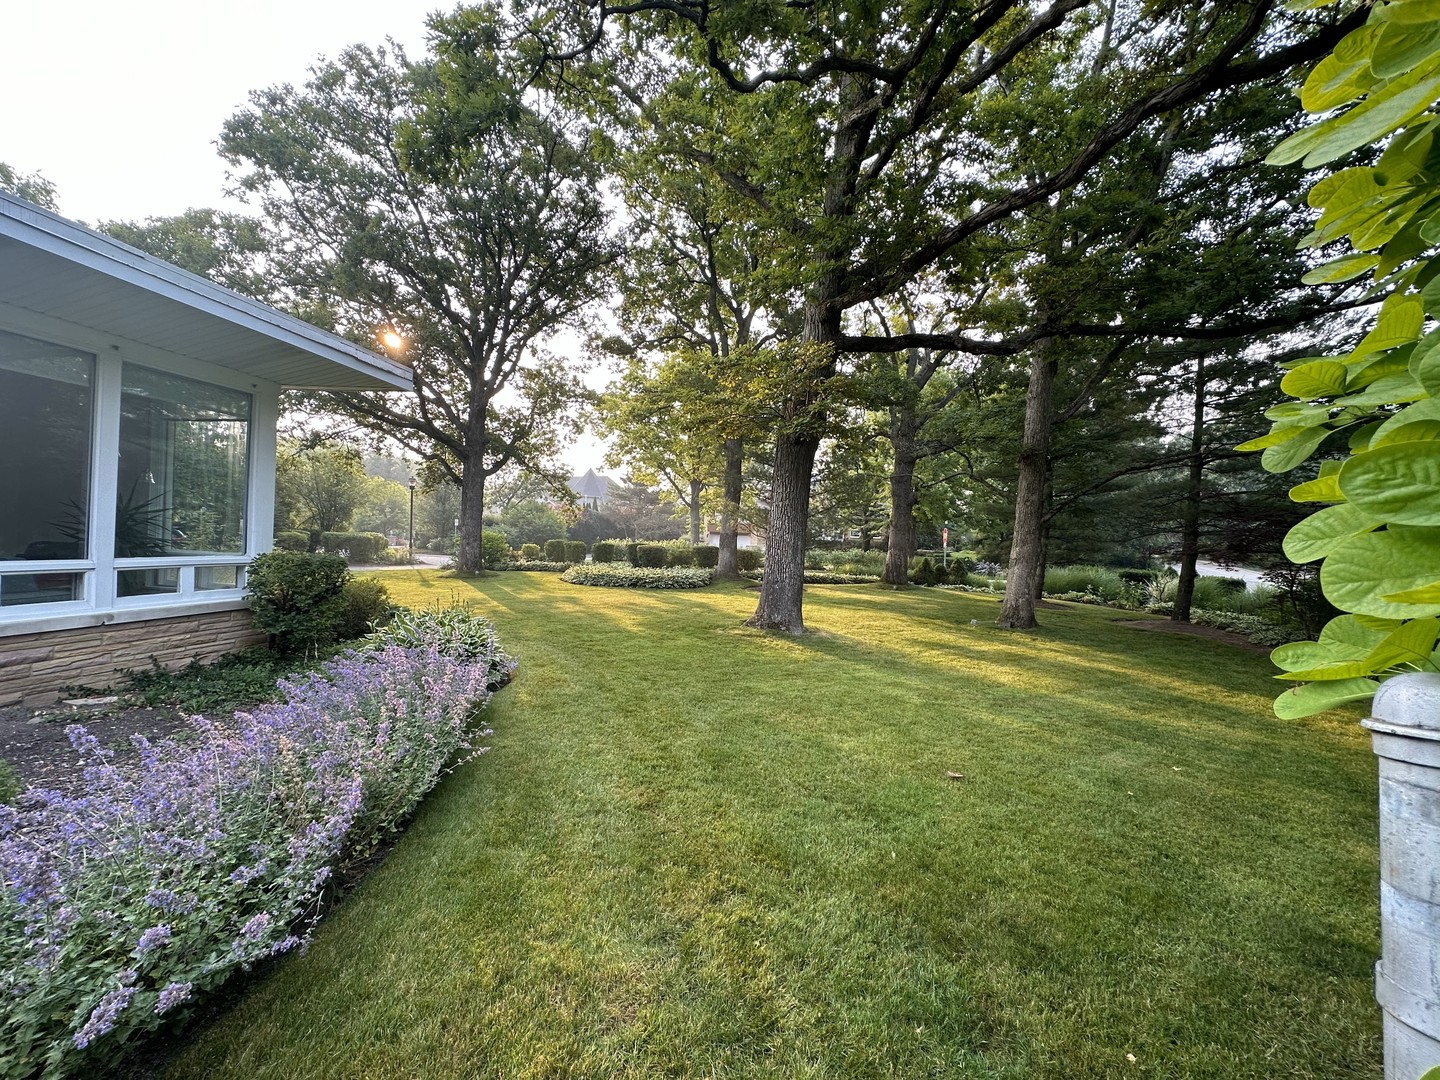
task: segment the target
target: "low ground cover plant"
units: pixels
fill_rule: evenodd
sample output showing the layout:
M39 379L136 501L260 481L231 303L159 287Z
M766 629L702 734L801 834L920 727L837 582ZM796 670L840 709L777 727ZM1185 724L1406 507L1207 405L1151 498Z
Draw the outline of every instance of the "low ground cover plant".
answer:
M713 578L711 570L691 567L633 567L624 563L574 565L561 574L561 580L574 584L619 588L674 589L691 589L711 585Z
M239 968L296 947L308 938L327 882L365 857L406 818L456 756L490 731L476 730L471 718L515 666L495 642L493 625L472 615L437 613L412 616L312 672L278 684L282 700L237 714L229 724L196 718L198 740L149 742L137 735L138 764L122 766L79 725L70 729L72 744L88 763L78 795L31 788L15 806L0 809L0 1077L100 1075L131 1036L160 1026Z
M542 559L532 560L523 559L514 561L503 568L507 570L535 572L553 572L558 573L567 569L571 564L564 561L553 561Z

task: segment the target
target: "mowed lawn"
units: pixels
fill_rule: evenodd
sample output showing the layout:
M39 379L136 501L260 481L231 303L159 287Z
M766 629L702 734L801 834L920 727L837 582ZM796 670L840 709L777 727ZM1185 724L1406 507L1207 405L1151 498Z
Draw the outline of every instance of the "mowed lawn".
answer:
M474 580L408 570L384 575L395 599L414 605L457 599L492 617L522 667L491 705L492 751L455 771L430 798L389 857L323 925L307 954L290 958L177 1059L169 1076L214 1078L1009 1077L1379 1077L1379 1023L1370 983L1378 946L1375 764L1356 712L1285 723L1270 715L1271 671L1265 657L1221 643L1117 626L1124 613L1078 607L1042 613L1043 629L1026 635L994 628L995 600L936 591L823 586L807 589L808 637L793 639L743 628L757 594L739 586L665 594L568 586L553 575L512 573Z

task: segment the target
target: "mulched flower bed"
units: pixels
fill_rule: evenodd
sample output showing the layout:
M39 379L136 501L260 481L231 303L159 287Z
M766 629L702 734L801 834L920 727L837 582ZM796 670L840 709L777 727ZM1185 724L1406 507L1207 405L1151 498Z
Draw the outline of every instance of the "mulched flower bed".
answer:
M87 705L56 704L39 707L13 706L0 708L0 758L12 764L23 783L66 790L81 776L84 765L70 743L66 728L76 724L82 725L107 748L118 750L121 760L132 750L130 736L137 733L150 739L188 736L193 730L182 709L129 706L123 700Z

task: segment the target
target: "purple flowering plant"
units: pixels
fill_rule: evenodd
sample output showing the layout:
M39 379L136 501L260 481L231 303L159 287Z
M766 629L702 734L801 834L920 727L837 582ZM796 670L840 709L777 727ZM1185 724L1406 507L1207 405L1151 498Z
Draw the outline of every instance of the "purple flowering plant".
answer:
M65 1076L111 1058L127 1037L159 1026L175 1008L221 983L230 973L308 941L326 884L403 823L440 776L490 731L474 721L500 671L507 680L515 662L500 652L491 624L467 613L445 614L446 633L425 638L412 624L391 641L381 632L312 673L279 683L283 699L220 723L193 717L196 740L151 742L134 736L139 761L122 763L79 725L69 730L72 743L87 764L77 792L30 788L17 807L0 806L0 1077ZM469 637L490 645L465 656L448 641L467 619L474 622Z

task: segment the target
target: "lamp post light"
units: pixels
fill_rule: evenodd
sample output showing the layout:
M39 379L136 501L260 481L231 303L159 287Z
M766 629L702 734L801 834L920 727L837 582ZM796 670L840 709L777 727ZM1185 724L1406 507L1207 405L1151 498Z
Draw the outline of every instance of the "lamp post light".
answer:
M413 560L414 514L415 486L415 478L412 476L409 480L409 529L407 543L407 551Z

